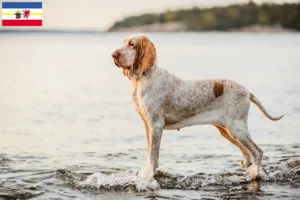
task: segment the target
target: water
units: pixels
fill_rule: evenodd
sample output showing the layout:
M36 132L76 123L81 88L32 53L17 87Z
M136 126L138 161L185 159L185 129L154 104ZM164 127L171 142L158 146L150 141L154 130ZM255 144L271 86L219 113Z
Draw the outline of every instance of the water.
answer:
M258 97L269 112L274 115L286 115L282 120L275 122L266 119L255 106L251 105L249 116L249 129L254 140L264 151L263 165L268 174L262 174L262 181L251 182L245 178L244 173L238 166L241 156L239 150L219 135L213 126L199 126L184 128L179 131L164 131L161 145L159 174L153 179L142 179L134 175L142 167L146 156L144 131L142 122L132 106L130 98L131 84L118 68L114 66L110 54L131 33L89 34L2 34L0 39L0 199L162 199L224 199L228 198L281 199L300 199L300 141L299 137L300 97L300 34L199 33L153 33L149 34L157 48L159 66L185 79L206 78L227 78L240 82Z

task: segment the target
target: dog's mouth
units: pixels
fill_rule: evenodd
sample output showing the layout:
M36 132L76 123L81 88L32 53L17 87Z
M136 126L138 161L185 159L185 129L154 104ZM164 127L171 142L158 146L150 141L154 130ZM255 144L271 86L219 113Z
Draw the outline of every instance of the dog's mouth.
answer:
M113 60L116 66L120 68L122 66L120 65L119 64L115 58L113 58Z
M118 61L114 58L113 57L114 62L117 67L129 70L133 67L132 66L124 67L118 63Z

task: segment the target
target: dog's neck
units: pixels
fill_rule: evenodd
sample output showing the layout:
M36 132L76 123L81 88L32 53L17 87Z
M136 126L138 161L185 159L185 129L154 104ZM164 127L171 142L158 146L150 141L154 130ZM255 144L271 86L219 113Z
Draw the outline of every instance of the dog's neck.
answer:
M140 75L138 74L138 70L134 69L132 69L128 70L127 75L131 82L135 84L137 82L141 80L141 78L145 77L147 77L145 78L150 77L153 72L156 67L157 69L157 60L155 60L154 64L146 70Z

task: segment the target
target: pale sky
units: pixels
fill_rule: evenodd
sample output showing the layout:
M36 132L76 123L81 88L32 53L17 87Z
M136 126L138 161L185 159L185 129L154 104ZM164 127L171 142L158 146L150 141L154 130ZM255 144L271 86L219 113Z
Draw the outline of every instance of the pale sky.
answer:
M43 4L43 28L52 29L76 29L85 30L89 29L94 30L105 30L111 26L116 20L120 20L126 16L130 16L147 12L157 12L164 11L168 9L184 8L188 8L196 6L199 7L207 7L219 5L225 5L233 3L247 3L249 0L42 0ZM287 2L299 2L299 0L254 0L255 3L270 2L280 3ZM17 0L2 0L6 2L15 1ZM29 0L19 0L17 1L29 1ZM41 1L39 0L30 0L31 1Z

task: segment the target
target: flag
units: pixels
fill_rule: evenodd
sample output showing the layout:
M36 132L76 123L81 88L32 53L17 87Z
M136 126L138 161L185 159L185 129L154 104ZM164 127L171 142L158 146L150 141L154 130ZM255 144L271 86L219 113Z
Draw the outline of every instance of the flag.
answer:
M2 2L2 26L42 26L42 2Z

